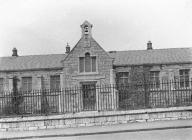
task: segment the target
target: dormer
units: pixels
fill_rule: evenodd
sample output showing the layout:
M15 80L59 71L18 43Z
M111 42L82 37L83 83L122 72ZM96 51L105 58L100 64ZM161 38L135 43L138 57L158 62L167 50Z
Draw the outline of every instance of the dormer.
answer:
M92 31L91 33L92 29L92 26L94 26L87 21L83 21L85 22L81 25L82 33L82 37L84 37L86 39L91 37L92 35Z

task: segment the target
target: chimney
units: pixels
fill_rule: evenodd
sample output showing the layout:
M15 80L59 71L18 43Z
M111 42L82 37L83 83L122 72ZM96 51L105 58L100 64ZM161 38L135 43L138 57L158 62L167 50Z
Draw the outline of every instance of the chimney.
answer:
M17 51L16 47L15 49L14 47L12 51L12 56L16 56L17 57L18 56Z
M70 53L70 47L68 43L67 42L66 51L65 53L68 54Z
M148 41L147 46L147 50L152 50L153 48L152 49L152 45L151 41Z

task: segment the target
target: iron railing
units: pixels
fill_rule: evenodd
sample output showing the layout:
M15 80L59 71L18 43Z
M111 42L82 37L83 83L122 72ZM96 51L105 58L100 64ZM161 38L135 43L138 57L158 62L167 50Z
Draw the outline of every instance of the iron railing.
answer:
M80 112L85 111L97 111L120 110L129 110L149 108L176 107L174 106L187 106L192 105L192 82L189 82L186 87L178 82L172 81L159 83L158 87L155 83L135 84L130 83L125 85L115 85L85 86L80 88L78 87L61 89L59 90L51 90L45 89L41 90L21 91L16 90L11 92L5 91L0 93L0 117L10 116L37 115L59 114Z

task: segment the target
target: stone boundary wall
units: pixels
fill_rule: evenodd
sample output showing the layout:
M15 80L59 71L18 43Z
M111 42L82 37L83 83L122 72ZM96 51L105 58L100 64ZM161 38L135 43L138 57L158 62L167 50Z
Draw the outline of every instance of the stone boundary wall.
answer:
M145 109L140 110L120 111L107 111L99 112L95 111L66 114L59 115L39 116L22 117L4 118L0 118L0 131L11 131L22 130L20 131L27 130L34 130L47 129L62 128L77 127L86 126L103 125L107 125L137 122L157 121L160 120L169 120L188 119L192 119L192 106L187 106L189 107L177 107L167 108Z

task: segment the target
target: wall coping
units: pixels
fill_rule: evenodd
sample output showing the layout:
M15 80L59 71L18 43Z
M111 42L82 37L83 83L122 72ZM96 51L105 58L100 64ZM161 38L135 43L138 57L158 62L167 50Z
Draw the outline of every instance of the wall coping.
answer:
M75 113L59 114L55 115L39 116L24 116L14 117L4 118L0 118L0 123L4 123L29 122L34 121L51 120L58 120L69 119L86 118L106 117L111 116L131 115L147 114L156 113L170 112L187 111L192 111L192 106L187 106L183 107L179 107L161 108L144 109L136 110L118 111L88 111Z

